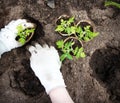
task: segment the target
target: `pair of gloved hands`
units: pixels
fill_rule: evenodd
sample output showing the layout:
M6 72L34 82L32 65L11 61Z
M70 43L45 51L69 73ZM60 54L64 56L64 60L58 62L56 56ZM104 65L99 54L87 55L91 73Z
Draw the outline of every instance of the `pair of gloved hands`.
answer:
M36 43L35 46L30 46L29 48L30 54L31 52L30 63L31 67L35 74L40 80L42 84L45 88L46 92L49 94L51 90L56 88L59 87L65 87L65 83L64 82L63 77L60 71L61 66L61 62L57 51L53 46L49 47L48 45L44 45L43 48L40 44ZM29 22L28 22L24 19L20 19L12 21L8 24L8 25L1 29L0 34L0 58L2 54L8 51L9 51L14 48L21 47L22 45L18 42L15 40L17 31L16 27L21 24L23 27L25 29L33 26L33 24Z

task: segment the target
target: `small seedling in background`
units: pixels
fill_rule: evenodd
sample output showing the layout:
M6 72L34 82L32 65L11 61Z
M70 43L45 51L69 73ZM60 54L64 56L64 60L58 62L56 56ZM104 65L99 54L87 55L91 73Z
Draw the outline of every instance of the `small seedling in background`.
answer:
M84 51L84 48L82 47L80 48L76 47L73 52L74 56L78 59L81 57L82 58L86 57L86 55Z
M29 37L34 31L36 29L32 28L29 28L25 29L21 26L23 25L18 25L17 28L17 34L18 40L23 46L26 42L26 41Z
M91 40L97 36L99 34L97 32L93 32L90 30L90 26L88 26L84 27L84 31L79 25L76 29L76 34L79 39L79 40L86 41L86 42Z
M120 9L120 4L116 2L110 1L105 1L105 6L114 6Z
M60 24L58 24L55 30L55 31L64 33L70 35L70 34L74 34L75 32L75 28L73 24L74 24L74 17L72 17L66 20L62 19L60 20Z
M73 47L75 43L74 41L69 41L65 42L62 40L60 40L56 42L57 47L60 49L61 49L62 53L61 57L60 55L60 60L63 61L67 58L67 59L72 60L73 58L74 55L78 60L80 57L83 58L86 56L84 52L83 47L80 47L80 49L77 45L75 48Z
M73 58L71 54L70 54L73 49L72 46L74 43L72 42L66 42L65 44L63 40L60 40L56 42L56 46L57 45L60 50L61 48L62 53L63 53L60 57L61 62L62 61L66 58L70 59L71 61Z

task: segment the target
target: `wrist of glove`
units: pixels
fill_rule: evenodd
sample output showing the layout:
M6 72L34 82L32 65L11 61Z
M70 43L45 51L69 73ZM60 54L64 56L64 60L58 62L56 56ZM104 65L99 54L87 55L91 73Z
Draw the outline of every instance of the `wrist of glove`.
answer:
M40 76L37 77L40 79L41 83L44 87L48 95L50 92L50 91L56 88L61 87L66 87L64 81L62 74L60 71L56 71L54 72L50 74L49 74L44 78L45 75L44 74ZM38 73L34 73L36 74ZM38 75L36 75L36 76L37 76Z
M49 93L52 89L54 89L58 87L66 87L63 79L62 73L60 72L61 62L59 58L59 56L57 51L54 47L50 46L52 47L48 47L48 45L44 45L43 48L41 45L37 44L35 46L31 46L29 49L29 50L31 54L30 60L30 64L35 74L40 80L42 85L44 86L47 93L48 95Z
M32 23L27 22L27 20L23 19L19 19L17 20L12 20L10 23L0 30L0 58L1 56L4 52L5 52L9 51L14 48L16 48L22 46L22 44L15 40L17 35L18 30L17 29L18 24L19 25L23 25L21 26L25 29L30 27L34 27L34 24Z

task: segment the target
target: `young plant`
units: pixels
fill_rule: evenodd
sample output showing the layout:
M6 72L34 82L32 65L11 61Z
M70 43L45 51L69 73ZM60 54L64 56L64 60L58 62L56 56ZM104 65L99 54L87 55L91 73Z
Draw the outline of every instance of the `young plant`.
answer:
M120 9L120 4L116 2L110 1L105 1L105 6L114 6Z
M84 52L84 48L82 47L80 48L76 47L73 51L74 56L78 59L81 57L82 58L86 57L85 53Z
M77 59L81 57L82 58L84 58L86 56L84 52L83 47L80 47L80 49L77 45L75 48L73 47L75 43L74 41L69 41L65 42L62 40L60 40L56 42L57 47L60 49L61 49L62 53L61 57L60 55L60 60L63 61L67 58L68 59L72 60L74 55Z
M86 26L82 29L79 25L76 29L76 32L77 36L79 39L80 40L86 41L86 42L91 40L97 36L98 34L98 32L94 32L90 30L90 26Z
M18 25L17 28L17 34L18 40L23 46L26 42L26 41L32 33L34 33L35 28L34 30L34 28L29 28L25 29L21 26L23 25Z
M55 30L55 31L59 32L70 35L71 34L75 34L75 29L76 29L74 25L73 27L74 21L74 17L72 17L68 19L63 20L65 19L60 19L60 24L58 24Z

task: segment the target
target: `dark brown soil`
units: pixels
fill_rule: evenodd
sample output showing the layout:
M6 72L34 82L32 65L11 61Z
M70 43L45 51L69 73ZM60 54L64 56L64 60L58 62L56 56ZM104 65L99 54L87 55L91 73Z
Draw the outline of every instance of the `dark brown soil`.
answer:
M29 19L37 24L37 28L34 36L31 41L24 46L23 47L14 49L11 51L3 54L0 60L0 103L51 103L51 102L39 80L34 74L30 66L30 60L29 62L30 54L25 47L32 45L36 42L42 44L47 43L47 44L55 46L55 42L62 37L55 32L55 28L56 24L55 23L57 19L60 15L66 14L70 16L75 16L76 20L76 24L79 20L86 19L90 20L95 23L96 29L100 35L93 40L87 43L84 43L84 46L87 57L83 59L76 60L74 59L73 61L67 60L63 63L61 70L68 90L73 100L77 103L120 103L120 35L120 10L114 7L104 7L104 0L55 0L55 8L53 9L47 6L46 0L0 0L0 28L1 28L8 24L13 19L25 18ZM119 3L120 3L120 0L113 0Z

